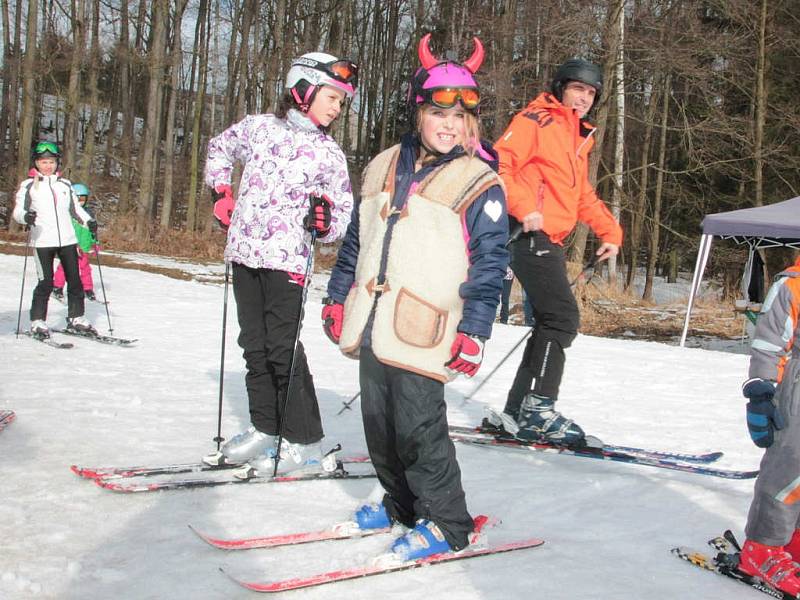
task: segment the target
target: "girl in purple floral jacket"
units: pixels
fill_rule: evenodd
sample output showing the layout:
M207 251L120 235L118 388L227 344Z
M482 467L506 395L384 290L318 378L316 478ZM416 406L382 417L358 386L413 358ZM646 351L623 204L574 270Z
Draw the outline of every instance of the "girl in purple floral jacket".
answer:
M227 442L217 454L207 458L208 462L246 463L259 474L272 475L277 437L281 428L284 436L279 471L319 468L321 458L320 443L323 433L315 389L301 342L297 344L291 390L287 390L297 327L300 319L306 264L313 250L312 231L323 242L331 243L343 237L350 220L353 201L345 156L327 129L342 111L346 96L352 97L356 83L357 66L324 53L308 53L294 60L286 80L286 91L276 114L250 115L209 141L205 180L215 193L214 215L228 231L224 259L232 265L234 291L240 328L239 344L244 350L251 427ZM238 161L243 169L236 200L233 196L231 182L233 168Z

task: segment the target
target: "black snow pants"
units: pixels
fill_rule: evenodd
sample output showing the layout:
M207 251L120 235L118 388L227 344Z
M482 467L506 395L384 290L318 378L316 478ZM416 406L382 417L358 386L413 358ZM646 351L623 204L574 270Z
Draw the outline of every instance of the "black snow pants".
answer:
M50 247L36 248L35 257L38 279L38 283L34 290L30 314L31 321L38 320L46 320L49 298L53 289L53 266L56 255L63 265L67 284L68 312L68 318L84 316L84 293L79 271L77 245L73 244L62 247Z
M577 334L579 323L579 310L568 280L563 247L550 241L545 233L538 231L522 235L511 247L512 269L522 285L532 305L535 322L534 330L526 345L514 382L508 396L504 411L516 418L525 395L532 389L537 395L557 399L565 362L564 350L570 346Z
M313 382L302 343L298 342L291 389L286 405L286 415L280 414L286 394L298 320L302 319L301 308L303 289L286 271L250 268L233 262L233 288L240 330L238 342L243 351L247 372L245 379L251 420L256 429L267 434L277 435L281 420L285 419L283 430L284 437L292 443L309 444L322 440L323 434L320 413Z
M392 518L410 527L420 518L429 519L437 525L452 548L458 550L468 545L468 535L473 529L473 519L468 513L454 446L449 437L443 384L437 380L379 362L370 348L362 347L360 354L360 381L362 404L362 416L369 453L380 482L385 490L384 505Z

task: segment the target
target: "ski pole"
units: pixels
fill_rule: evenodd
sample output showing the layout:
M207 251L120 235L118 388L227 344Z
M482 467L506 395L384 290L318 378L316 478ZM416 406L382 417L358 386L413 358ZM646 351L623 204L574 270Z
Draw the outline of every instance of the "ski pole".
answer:
M583 266L581 270L578 274L573 280L570 284L570 288L574 287L581 278L584 277L586 272L593 270L596 266L597 256L593 254L589 261Z
M109 330L109 334L113 336L113 329L111 324L110 315L108 307L108 302L105 289L104 284L102 273L101 264L98 247L98 244L94 244L93 248L95 253L99 276L101 284L101 288L103 295L103 299L108 321Z
M21 314L23 300L25 279L27 265L27 261L32 237L32 230L30 226L26 226L28 233L25 250L24 262L21 286L20 298L18 314L18 318L16 332L16 337L18 338L20 332Z
M310 249L303 280L303 289L301 303L298 318L286 390L280 413L280 420L273 474L273 478L277 475L284 429L286 418L286 412L292 385L294 378L294 370L302 323L303 313L310 285L309 279L313 260L317 235L316 229L311 231L311 238Z
M221 442L225 440L221 435L221 424L223 405L224 362L225 358L227 313L230 265L226 261L225 268L223 313L222 324L222 329L221 352L219 378L218 420L217 435L213 440L217 445L217 451L219 451Z
M520 345L528 339L533 332L533 328L530 328L518 342L514 346L501 360L487 376L463 399L462 406L468 402L491 378L497 371L517 349Z
M360 390L348 401L342 401L343 407L337 414L337 416L341 414L346 410L351 409L351 404L361 395L361 391Z

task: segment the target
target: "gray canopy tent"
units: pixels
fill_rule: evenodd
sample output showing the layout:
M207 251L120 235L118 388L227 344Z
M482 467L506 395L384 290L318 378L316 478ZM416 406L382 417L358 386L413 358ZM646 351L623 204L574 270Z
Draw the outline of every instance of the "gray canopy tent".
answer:
M800 196L792 199L770 205L707 215L702 222L702 234L695 267L680 344L685 346L691 312L696 295L699 289L710 251L714 235L724 239L731 239L740 244L748 244L750 251L746 272L751 268L754 250L759 249L784 246L800 249Z

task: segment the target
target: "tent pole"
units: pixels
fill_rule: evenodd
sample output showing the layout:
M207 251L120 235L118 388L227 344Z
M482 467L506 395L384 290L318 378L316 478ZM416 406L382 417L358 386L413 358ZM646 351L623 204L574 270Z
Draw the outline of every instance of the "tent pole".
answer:
M679 346L684 348L686 340L691 312L696 294L698 292L710 250L713 236L709 234L703 234L701 240L696 261L696 264L689 296L684 324Z

